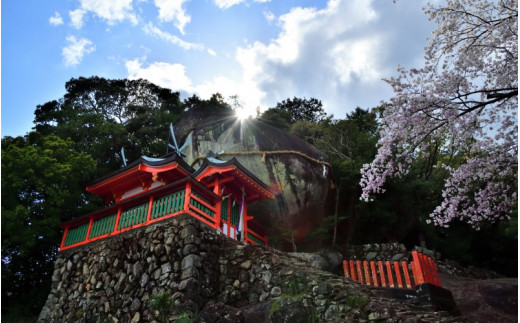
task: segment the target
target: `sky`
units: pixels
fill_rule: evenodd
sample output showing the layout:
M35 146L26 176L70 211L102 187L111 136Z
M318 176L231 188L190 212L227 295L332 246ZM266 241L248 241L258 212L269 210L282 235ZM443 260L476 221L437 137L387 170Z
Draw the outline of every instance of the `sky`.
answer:
M258 106L263 111L288 98L318 98L327 112L340 119L357 107L372 108L393 96L391 87L382 80L396 75L397 66L420 67L424 64L424 49L434 27L422 10L426 2L422 0L331 0L76 0L51 1L31 0L2 0L1 5L1 136L22 136L32 130L35 106L64 97L66 82L73 78L97 76L109 79L144 78L155 84L181 92L181 100L195 94L205 99L218 92L227 98L236 94L246 110L254 115Z

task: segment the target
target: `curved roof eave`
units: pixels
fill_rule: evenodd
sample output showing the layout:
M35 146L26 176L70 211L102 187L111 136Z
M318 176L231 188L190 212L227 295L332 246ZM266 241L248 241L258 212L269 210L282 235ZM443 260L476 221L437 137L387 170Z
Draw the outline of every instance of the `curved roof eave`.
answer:
M192 174L196 171L189 165L180 157L174 152L164 156L160 158L151 158L146 156L142 156L128 165L123 167L96 180L87 186L94 186L110 178L114 177L127 171L140 164L147 165L147 166L156 167L168 164L174 162L178 162L179 166L188 172L188 173Z
M196 179L199 175L203 173L208 167L223 168L230 166L234 166L258 184L261 188L265 190L271 194L274 195L266 184L257 177L243 166L234 156L233 158L227 161L221 162L213 162L207 159L209 158L204 159L202 164L191 176Z

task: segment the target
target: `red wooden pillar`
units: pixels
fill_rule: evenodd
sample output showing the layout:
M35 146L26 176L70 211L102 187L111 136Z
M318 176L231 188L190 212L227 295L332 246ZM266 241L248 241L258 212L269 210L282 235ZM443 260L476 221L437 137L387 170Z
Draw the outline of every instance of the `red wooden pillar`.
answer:
M384 274L384 268L382 262L383 261L379 261L377 262L380 276L381 283L382 287L387 287L386 282Z
M419 253L415 250L413 251L412 252L412 256L414 260L414 266L411 268L415 268L414 277L414 278L416 285L419 285L425 282L423 270L421 266L421 261L419 255Z
M118 210L115 223L114 232L118 231L119 224L122 211L122 208L120 207L119 206Z
M364 284L364 281L362 273L361 262L362 261L358 260L356 262L357 272L358 278L360 283L363 284Z
M186 213L189 209L190 202L191 198L191 183L189 182L186 183L185 194L184 206L184 210Z
M386 261L386 266L389 283L389 286L392 288L396 287L395 286L394 281L392 275L392 271L390 261Z
M221 210L222 198L216 203L215 222L215 229L217 229L221 227ZM219 196L221 196L221 187L220 178L217 176L215 179L214 189L214 193L218 195Z
M60 246L60 250L63 249L67 234L68 234L69 229L68 225L67 228L66 226L64 232Z
M394 266L396 278L398 287L401 288L403 288L403 284L398 261L394 261Z
M411 283L408 269L408 265L407 261L403 261L401 262L404 276L406 285L408 289L411 289L412 287Z
M356 276L356 273L354 265L354 261L352 260L350 260L349 263L350 270L352 279L355 281L357 281L358 280Z
M88 241L90 239L90 235L92 227L93 221L93 217L91 217L89 221L89 223L86 236L84 241Z
M146 223L148 223L151 219L151 217L153 206L154 201L153 196L150 196L149 200L149 204L147 214Z
M372 277L373 285L377 287L379 286L377 276L377 272L375 264L375 261L370 261L370 266L372 274Z

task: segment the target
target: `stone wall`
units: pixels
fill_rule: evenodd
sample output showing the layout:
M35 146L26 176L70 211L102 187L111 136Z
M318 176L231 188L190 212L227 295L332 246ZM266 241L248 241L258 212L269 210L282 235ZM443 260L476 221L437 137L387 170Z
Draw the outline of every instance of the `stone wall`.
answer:
M269 301L282 295L295 273L291 266L298 263L303 267L308 265L297 258L281 261L282 253L259 246L245 246L222 235L187 215L182 215L172 219L65 251L59 253L56 259L50 294L40 316L39 321L81 321L87 318L96 321L107 319L114 321L148 321L152 319L150 301L153 296L169 291L179 312L188 310L200 312L211 299L235 308L239 308Z
M39 322L152 322L153 318L150 302L154 296L168 291L175 305L168 321L175 321L189 310L197 315L194 319L199 322L276 322L299 321L317 322L326 321L355 321L371 319L400 319L415 318L420 310L423 322L453 321L446 314L436 312L428 305L425 310L409 299L405 302L382 297L372 290L340 276L315 267L310 263L316 263L316 258L283 253L263 246L245 246L224 236L189 216L182 215L150 226L141 228L59 253L56 260L51 289L48 299L40 314Z

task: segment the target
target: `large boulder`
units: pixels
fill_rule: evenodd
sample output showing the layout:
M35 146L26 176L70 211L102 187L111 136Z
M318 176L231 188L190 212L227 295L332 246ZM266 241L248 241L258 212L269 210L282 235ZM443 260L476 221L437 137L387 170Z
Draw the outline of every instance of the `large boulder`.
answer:
M292 232L287 240L294 240L297 244L308 234L317 228L324 215L332 181L330 170L323 153L303 140L282 130L255 120L238 120L231 110L208 107L197 107L189 110L174 126L178 138L183 144L190 134L192 139L184 152L186 156L185 161L196 169L211 152L220 153L219 158L226 160L236 157L238 161L268 186L277 195L274 200L251 204L248 209L250 214L265 226L280 229L280 232ZM272 229L271 236L275 237Z

